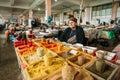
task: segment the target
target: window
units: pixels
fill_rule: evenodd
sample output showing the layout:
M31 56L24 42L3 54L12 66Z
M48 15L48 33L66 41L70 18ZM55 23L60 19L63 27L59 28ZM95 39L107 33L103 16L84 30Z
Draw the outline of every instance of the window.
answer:
M111 15L112 11L113 10L109 8L107 9L106 10L106 15Z
M105 9L102 9L101 14L101 16L105 16Z
M103 5L95 6L92 8L92 17L105 16L113 14L112 13L112 4L107 4Z

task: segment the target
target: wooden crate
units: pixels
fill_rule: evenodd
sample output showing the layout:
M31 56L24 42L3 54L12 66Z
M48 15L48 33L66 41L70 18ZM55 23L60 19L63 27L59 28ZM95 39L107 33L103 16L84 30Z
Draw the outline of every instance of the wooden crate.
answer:
M94 67L93 66L95 65L94 62L90 64L88 66L87 65L85 69L96 79L99 80L113 80L113 77L118 69L118 66L114 64L107 61L106 62L107 66L104 72L101 73L97 72L96 71ZM109 67L108 68L108 66L109 66ZM92 67L93 67L93 68L92 69ZM90 70L90 68L91 68L91 69ZM108 72L110 73L107 73ZM107 75L106 76L106 74L107 74Z
M57 56L58 55L54 53L54 52L44 48L43 47L44 51L44 55L43 56L38 56L37 55L36 53L34 54L27 55L25 56L21 56L21 58L22 62L28 66L32 64L36 63L42 60L43 60L43 58L46 53L49 53L53 55L53 57ZM38 57L36 57L32 59L37 59L33 61L34 62L28 63L31 61L27 61L27 59L25 58L29 56L36 56Z
M96 57L94 57L88 54L82 53L80 53L67 59L67 62L72 65L78 68L83 68L90 64L96 60ZM85 60L85 63L81 66L79 66L77 62L79 61L77 61L78 57L78 56L84 56Z
M55 73L48 76L42 79L43 80L62 80L62 70L57 70ZM83 78L86 78L90 80L94 80L92 76L86 71L83 69L79 69L73 66L72 66L76 71L78 73L82 73L83 74ZM77 74L73 75L76 76L76 75Z
M58 54L61 57L65 59L72 57L73 56L77 55L77 54L82 53L83 53L75 49L70 49L65 51L64 53ZM73 50L73 51L72 50ZM71 51L72 51L72 52Z
M67 63L63 61L64 60L58 57L59 59L62 62L62 64L56 64L56 66L55 65L51 65L47 67L44 66L44 62L41 61L41 63L39 62L32 65L31 65L25 69L25 74L26 74L28 80L42 80L44 78L54 73L54 72L56 72L57 70L62 69L63 66ZM32 67L32 66L34 67L32 70L30 70L31 68L30 67ZM37 72L36 71L39 71L38 74L36 75ZM43 67L39 67L43 65ZM52 70L52 68L55 68ZM31 74L34 74L33 76ZM37 65L38 67L36 67ZM36 64L39 64L39 65ZM39 65L41 65L39 66ZM56 67L56 66L58 66ZM31 71L33 71L31 72ZM32 72L34 72L32 73ZM35 67L34 66L35 66ZM51 70L52 70L52 71ZM35 73L35 74L34 73Z

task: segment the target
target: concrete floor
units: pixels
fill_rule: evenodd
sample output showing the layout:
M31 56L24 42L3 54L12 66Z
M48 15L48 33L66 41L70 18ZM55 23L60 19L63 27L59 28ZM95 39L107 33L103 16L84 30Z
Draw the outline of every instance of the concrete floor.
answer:
M5 37L4 32L0 32L0 80L22 80L22 78L20 70L18 66L18 64L16 56L12 43L6 41Z

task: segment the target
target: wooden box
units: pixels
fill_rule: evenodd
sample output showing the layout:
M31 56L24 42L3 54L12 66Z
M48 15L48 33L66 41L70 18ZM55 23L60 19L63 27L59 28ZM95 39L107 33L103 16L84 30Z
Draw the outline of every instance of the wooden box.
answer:
M75 70L76 72L74 76L74 78L79 74L80 74L82 75L80 79L81 80L86 80L84 79L89 80L87 79L91 80L94 80L92 76L87 72L83 69L79 69L72 66ZM62 70L57 70L55 73L48 76L42 79L43 80L63 80L62 75ZM81 73L82 73L83 74L81 74ZM70 75L70 74L69 73L69 75ZM74 79L73 78L73 80L74 80ZM75 80L76 80L76 79L75 78ZM78 80L78 79L77 78L77 80Z
M62 67L66 64L63 60L64 59L62 59L58 57L53 57L55 58L51 59L52 63L50 66L45 66L44 61L45 60L42 61L41 59L41 61L28 66L25 70L25 74L26 74L28 80L41 80L46 77L52 74L58 70L63 68Z
M67 59L68 63L78 68L83 68L90 64L96 60L96 58L88 54L82 53L80 53ZM84 61L83 65L79 65L78 62L78 58L79 56L83 56L84 57Z
M64 52L65 53L58 54L59 56L65 59L69 58L78 54L84 54L84 52L79 51L76 49L70 49Z
M90 63L88 66L87 65L85 69L96 79L99 80L114 80L112 79L118 69L118 66L114 64L107 61L106 62L106 66L105 71L101 73L96 71L95 65L94 61L91 65Z

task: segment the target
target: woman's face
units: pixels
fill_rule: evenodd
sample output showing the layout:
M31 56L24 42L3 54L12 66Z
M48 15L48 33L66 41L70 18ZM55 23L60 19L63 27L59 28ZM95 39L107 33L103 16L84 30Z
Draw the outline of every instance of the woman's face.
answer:
M76 29L76 22L72 21L69 21L69 24L70 28L74 29L75 27Z

